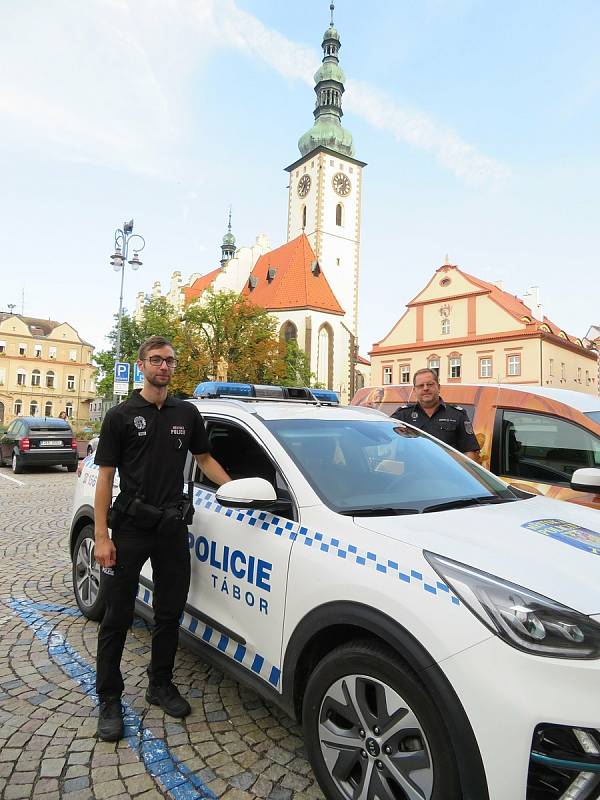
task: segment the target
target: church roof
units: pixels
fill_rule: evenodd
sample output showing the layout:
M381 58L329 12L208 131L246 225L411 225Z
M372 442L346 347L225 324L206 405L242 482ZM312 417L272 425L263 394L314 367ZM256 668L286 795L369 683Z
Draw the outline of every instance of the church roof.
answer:
M189 286L185 286L183 289L185 300L185 305L187 306L199 297L206 289L210 287L216 278L222 270L220 267L198 278Z
M309 241L304 233L296 238L260 257L256 263L242 293L258 305L271 311L287 309L306 308L341 315L345 313L335 296L325 276L318 263Z

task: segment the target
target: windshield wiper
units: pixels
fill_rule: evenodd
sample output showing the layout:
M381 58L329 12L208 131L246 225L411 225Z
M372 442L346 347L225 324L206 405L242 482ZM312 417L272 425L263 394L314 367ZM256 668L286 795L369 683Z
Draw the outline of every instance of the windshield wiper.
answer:
M340 511L339 514L350 516L389 516L411 514L415 514L419 513L418 509L413 508L393 507L377 507L373 508L360 508Z
M421 513L426 513L466 507L505 503L506 502L512 502L519 499L515 497L485 496L480 497L464 498L430 505L423 508Z

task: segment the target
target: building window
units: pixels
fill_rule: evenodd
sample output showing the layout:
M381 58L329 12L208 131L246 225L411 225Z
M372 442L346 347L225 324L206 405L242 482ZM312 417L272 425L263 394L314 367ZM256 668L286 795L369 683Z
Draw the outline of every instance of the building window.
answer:
M565 381L566 379L566 365L563 361L561 364L561 381Z
M442 320L441 329L441 331L442 335L446 335L450 333L450 320L446 318Z
M70 350L69 353L69 360L74 362L75 361L77 360L77 355L76 350Z
M402 365L400 368L400 383L406 384L410 383L410 366L406 365Z
M45 405L44 415L47 417L51 417L52 416L53 406L52 402L48 401Z
M342 204L338 203L336 207L336 225L338 226L342 226L343 224L343 209Z
M550 377L553 377L554 373L554 359L550 358L549 361L549 373Z
M29 408L29 412L30 416L38 416L39 414L39 404L37 400L31 400Z
M589 370L586 370L586 384L589 385L590 383L590 379Z
M483 357L479 359L479 378L492 378L492 357Z
M282 327L281 331L281 335L283 339L286 343L292 340L297 341L297 328L295 324L291 321L287 321Z
M507 372L508 376L521 376L521 358L520 354L514 354L508 356L507 361Z
M17 372L17 385L21 386L25 386L26 384L26 374L25 370L21 369L20 368Z
M32 372L31 379L31 385L34 386L40 386L41 382L41 375L40 370L36 369L35 368Z
M582 369L583 368L579 367L577 369L577 380L580 384L582 381Z
M41 358L42 356L42 346L38 344L37 343L34 347L34 354L36 358Z
M66 404L65 409L67 416L67 417L71 418L73 413L73 406L72 401L68 401Z
M430 357L428 360L427 365L430 370L435 373L439 381L440 365L440 359L437 357Z
M55 346L51 346L50 348L49 346L49 359L56 359L57 353L57 349Z
M449 378L454 379L460 379L461 375L461 357L453 357L449 359Z
M55 376L54 372L51 370L46 373L46 387L49 388L54 388L55 384Z
M14 403L14 409L13 407L14 415L16 416L21 415L22 411L22 402L20 399L16 399Z
M0 341L0 354L5 354L6 352L6 342L4 341Z
M306 205L304 205L302 209L302 229L306 228L307 218L307 212Z
M6 377L6 373L4 368L0 368L0 386L3 386L5 382Z
M20 343L18 347L18 352L19 356L25 356L26 354L26 344L22 343Z
M392 368L393 367L389 366L383 368L383 384L386 385L390 385L392 382Z
M67 389L70 390L74 390L75 388L75 376L73 375L68 375L67 378Z

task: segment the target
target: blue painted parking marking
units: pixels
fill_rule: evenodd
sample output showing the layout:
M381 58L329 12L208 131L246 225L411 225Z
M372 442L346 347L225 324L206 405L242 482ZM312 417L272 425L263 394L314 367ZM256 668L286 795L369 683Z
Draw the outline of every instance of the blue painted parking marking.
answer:
M143 726L140 717L124 702L125 742L139 755L147 770L174 800L216 800L216 795L205 785L203 781L173 755L165 742ZM79 611L62 605L34 602L27 599L9 598L3 600L24 623L32 629L35 636L47 646L49 657L89 696L96 700L95 687L95 670L64 640L63 636L55 631L56 622L45 619L43 613L50 613L54 615L81 616Z

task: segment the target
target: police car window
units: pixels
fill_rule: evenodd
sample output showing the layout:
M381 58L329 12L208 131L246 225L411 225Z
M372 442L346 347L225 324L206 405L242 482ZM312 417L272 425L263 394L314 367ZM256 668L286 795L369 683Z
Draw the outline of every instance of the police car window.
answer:
M502 440L501 452L503 473L507 475L568 486L574 470L584 467L600 467L600 439L590 432L574 424L554 416L527 412L504 411L501 436Z
M415 430L391 420L306 420L273 420L265 423L279 440L316 492L330 508L342 513L349 509L405 508L417 512L437 503L476 497L513 497L504 484L478 467L475 463Z

